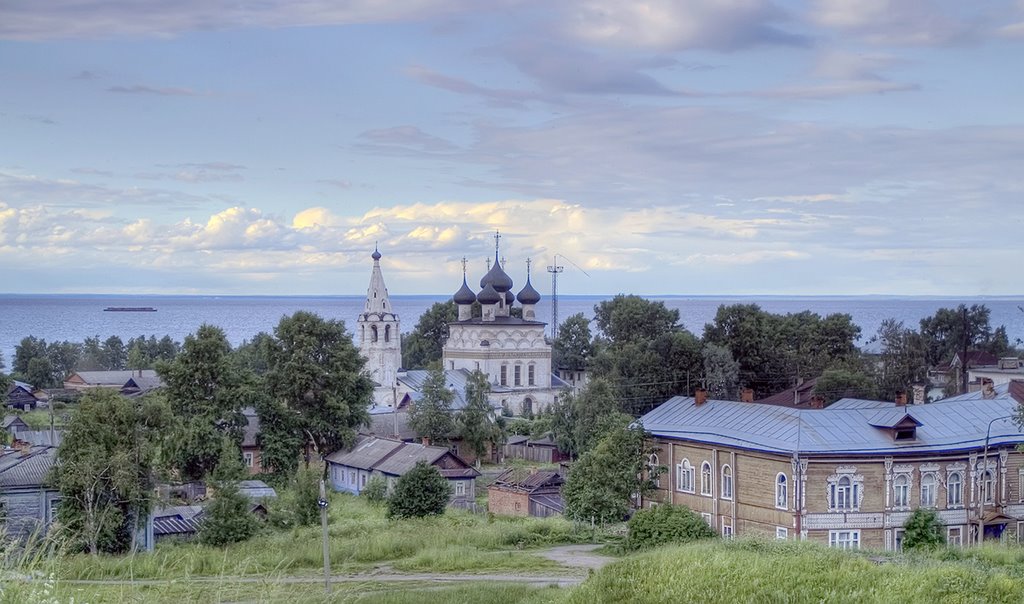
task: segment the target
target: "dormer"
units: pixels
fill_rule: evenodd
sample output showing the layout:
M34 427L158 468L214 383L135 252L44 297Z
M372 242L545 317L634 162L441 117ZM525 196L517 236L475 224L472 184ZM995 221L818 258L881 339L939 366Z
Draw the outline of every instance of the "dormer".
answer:
M910 414L901 412L894 413L884 413L876 416L868 423L874 427L889 433L894 442L907 442L917 440L916 429L923 425Z

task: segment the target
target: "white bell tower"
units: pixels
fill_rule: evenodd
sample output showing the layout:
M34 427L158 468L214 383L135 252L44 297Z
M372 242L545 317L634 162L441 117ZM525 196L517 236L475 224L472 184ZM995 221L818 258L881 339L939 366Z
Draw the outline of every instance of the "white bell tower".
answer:
M377 385L374 391L374 406L396 406L397 373L401 365L400 321L390 302L380 267L380 260L382 256L376 246L372 256L373 266L364 309L357 321L357 334L360 352L367 360L366 369L372 379Z

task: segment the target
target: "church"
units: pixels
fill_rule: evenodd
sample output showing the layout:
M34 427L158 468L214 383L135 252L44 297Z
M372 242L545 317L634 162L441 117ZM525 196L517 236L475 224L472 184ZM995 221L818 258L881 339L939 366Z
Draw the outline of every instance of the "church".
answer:
M490 402L495 411L506 414L530 416L547 408L568 385L552 373L552 348L545 335L546 323L536 320L536 306L542 297L531 284L529 259L525 286L516 294L512 293L514 282L503 268L499 258L498 242L500 235L496 234L494 262L480 281L480 291L476 292L468 286L465 259L463 263L463 283L453 297L458 309L457 320L448 324L449 335L443 346L442 362L448 384L455 394L453 409L457 410L465 406L464 391L466 380L473 371L479 370L486 374L491 385ZM424 370L405 370L401 368L400 319L391 306L380 265L381 255L375 248L371 276L364 309L357 319L357 336L361 353L367 359L366 370L375 383L373 413L389 412L415 401L428 372ZM474 303L480 304L480 316L474 316Z

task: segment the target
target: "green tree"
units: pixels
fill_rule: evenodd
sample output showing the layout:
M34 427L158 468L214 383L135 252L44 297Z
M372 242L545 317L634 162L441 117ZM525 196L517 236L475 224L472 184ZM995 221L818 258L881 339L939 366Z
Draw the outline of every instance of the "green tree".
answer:
M16 375L26 376L29 372L29 364L32 359L37 358L42 358L47 356L47 345L45 340L32 336L28 336L23 338L15 348L15 353L12 363L12 373Z
M428 368L439 365L442 357L442 350L444 342L448 335L448 324L457 320L458 314L457 306L452 300L444 302L435 303L421 315L414 330L402 337L402 360L404 368L415 369Z
M409 425L418 435L428 438L431 443L447 443L455 428L454 414L451 407L455 394L445 386L445 372L440 369L432 369L422 387L420 399L415 402L409 414Z
M603 301L595 306L595 322L605 338L613 342L624 343L645 340L653 340L668 332L679 331L679 310L669 309L661 302L653 302L639 296L619 294L611 300Z
M577 394L564 397L570 408L569 437L560 442L568 442L564 451L576 457L591 449L610 431L620 429L622 425L622 415L620 411L620 405L615 387L605 378L596 378Z
M552 344L552 364L554 368L578 371L587 369L593 352L593 340L589 325L589 320L580 312L565 319L558 330L558 335Z
M357 428L370 419L367 410L372 398L373 383L363 372L365 361L359 353L342 321L326 320L308 311L300 311L289 317L283 317L276 328L272 367L266 377L270 394L279 402L279 415L293 415L293 420L286 423L297 430L303 442L312 446L322 456L341 448L353 444ZM275 470L284 471L288 468L275 466ZM264 442L273 436L265 433ZM283 459L273 463L285 463Z
M126 368L127 360L127 350L122 340L117 336L111 336L103 342L102 348L103 368L106 370L122 370Z
M47 388L55 386L57 384L53 367L49 358L44 356L32 358L29 362L27 373L22 377L30 384L37 388Z
M434 466L420 460L405 474L397 480L393 491L387 500L387 517L392 518L411 518L443 514L450 498L450 487L448 482Z
M187 336L182 352L171 362L162 361L157 364L157 370L165 384L162 393L168 401L177 421L169 453L174 465L185 479L201 479L213 471L223 454L223 436L227 436L236 448L240 448L246 420L241 410L253 402L253 390L246 388L248 377L231 362L231 348L221 328L203 324L194 335Z
M367 482L366 486L361 491L361 495L365 497L372 504L377 505L386 503L388 498L388 492L387 482L380 474L374 474Z
M880 345L877 373L878 397L893 401L897 392L906 392L913 384L926 382L927 364L925 346L919 333L908 328L900 321L892 318L883 321L876 335L872 340Z
M638 425L624 425L631 419L627 416L621 416L623 428L608 433L593 449L582 455L574 465L563 488L566 516L576 521L604 523L622 520L630 508L634 494L647 494L654 486L645 467L652 449L647 446L645 431Z
M703 377L709 396L716 399L727 400L735 400L739 389L739 380L740 366L733 358L728 348L714 344L706 344L702 350L703 364Z
M275 343L274 336L261 331L251 340L244 341L234 352L235 361L242 367L250 371L257 376L262 376L268 373L272 366Z
M68 530L73 542L90 553L123 551L135 547L135 539L152 506L157 456L169 421L169 412L160 400L149 397L127 399L110 390L96 389L86 392L64 435L50 479L61 493L59 512L61 522Z
M13 381L9 376L4 373L5 365L3 356L0 352L0 395L5 395L9 389Z
M81 354L81 345L77 343L66 341L48 343L46 350L46 355L50 362L52 367L55 380L59 384L75 370L79 361Z
M703 539L715 538L717 534L704 518L687 507L679 505L659 505L653 508L638 510L630 519L628 523L629 530L626 547L632 550L651 548L669 544L684 544Z
M831 368L824 371L817 379L814 389L815 395L822 396L828 404L844 398L875 399L878 395L878 386L875 380L865 372L847 368Z
M944 526L936 511L932 509L917 508L910 516L905 523L905 530L902 543L904 550L926 549L941 547L945 542L944 535Z
M256 534L259 528L258 521L250 511L250 500L239 492L237 483L233 481L215 482L215 492L212 502L205 507L198 535L200 543L211 546L220 547L247 540Z
M490 388L486 374L478 370L472 373L467 381L465 392L466 406L457 416L456 421L458 435L470 448L479 460L488 453L490 443L500 441L500 429L494 421L493 410L488 399Z

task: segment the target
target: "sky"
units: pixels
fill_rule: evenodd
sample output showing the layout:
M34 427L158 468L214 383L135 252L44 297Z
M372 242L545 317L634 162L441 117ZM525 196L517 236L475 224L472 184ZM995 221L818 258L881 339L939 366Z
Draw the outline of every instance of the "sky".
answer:
M498 229L506 269L520 288L529 257L540 293L548 294L547 265L563 265L558 290L571 294L828 295L1021 295L1024 283L1024 0L677 0L673 1L361 0L94 0L3 0L0 14L0 293L286 294L325 295L365 293L375 244L392 294L447 294L459 288L465 256L471 284L484 275Z

